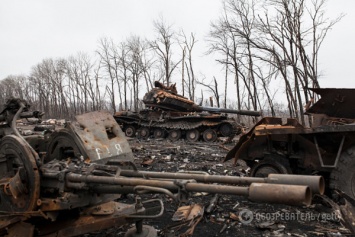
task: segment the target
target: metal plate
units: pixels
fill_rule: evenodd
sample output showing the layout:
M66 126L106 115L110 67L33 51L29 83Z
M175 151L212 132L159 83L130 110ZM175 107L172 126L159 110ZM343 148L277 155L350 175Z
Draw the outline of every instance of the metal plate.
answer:
M83 146L87 152L87 154L90 158L91 162L103 163L107 163L107 161L133 161L133 153L125 137L125 135L111 114L106 111L96 111L76 116L76 119L80 126L80 128L74 128L74 131L80 139Z

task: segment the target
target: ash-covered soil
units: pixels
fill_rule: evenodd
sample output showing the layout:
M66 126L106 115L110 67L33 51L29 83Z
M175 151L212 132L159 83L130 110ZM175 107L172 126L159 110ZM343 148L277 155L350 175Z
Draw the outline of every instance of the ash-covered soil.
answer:
M154 198L161 198L165 206L164 214L161 218L144 220L144 224L152 226L158 230L159 236L198 236L203 237L226 236L351 236L350 232L341 224L338 217L330 206L320 197L315 197L311 207L300 207L250 202L247 198L239 196L221 195L202 193L192 193L188 203L179 204L166 195L158 194L150 194L140 195L144 201ZM219 145L222 143L190 143L183 140L172 143L166 140L157 141L153 140L141 141L133 139L129 141L135 157L135 163L140 170L149 171L161 171L168 172L191 171L205 172L209 174L243 176L247 174L248 168L242 162L235 165L230 161L223 164L222 160L228 151L235 144ZM173 221L174 214L179 206L195 205L197 212L203 215L188 221ZM127 229L135 225L114 228L96 233L92 233L84 236L123 236ZM130 194L122 197L120 201L126 203L134 203L136 195Z

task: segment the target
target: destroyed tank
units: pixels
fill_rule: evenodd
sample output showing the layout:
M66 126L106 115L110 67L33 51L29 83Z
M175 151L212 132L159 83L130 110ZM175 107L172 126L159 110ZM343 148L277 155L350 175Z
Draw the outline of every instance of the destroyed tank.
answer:
M242 132L243 126L234 119L227 117L226 113L230 113L242 115L255 116L260 116L259 111L236 110L199 106L192 101L178 94L175 85L167 87L159 82L155 82L155 88L146 93L143 99L146 109L139 112L121 111L114 114L115 119L121 126L127 137L133 137L137 135L140 138L146 139L152 135L156 139L168 137L169 140L175 141L184 137L189 141L195 142L199 140L201 136L204 141L209 142L213 142L219 137L233 137Z

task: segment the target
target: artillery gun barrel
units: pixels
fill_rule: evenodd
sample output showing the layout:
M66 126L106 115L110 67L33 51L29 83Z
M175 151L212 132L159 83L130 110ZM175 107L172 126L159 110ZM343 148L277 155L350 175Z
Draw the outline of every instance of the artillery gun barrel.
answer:
M260 111L242 110L237 110L222 108L208 107L202 106L198 106L197 109L199 111L205 111L219 113L229 113L242 115L253 116L261 116L261 112Z
M309 186L313 194L323 194L325 190L325 182L322 176L293 175L285 174L269 174L269 176L265 178L251 177L226 176L202 174L184 173L153 172L149 171L142 171L122 170L120 174L127 177L142 177L149 178L182 179L191 179L195 180L199 182L208 183L238 184L241 185L249 185L252 183L271 183L275 184L298 185L302 185Z
M242 186L222 185L212 184L196 183L196 180L191 179L185 180L148 179L122 176L114 177L90 175L85 175L73 173L68 173L66 176L67 183L73 188L86 188L92 186L95 191L95 184L99 185L97 190L99 190L104 193L120 193L125 190L130 190L129 187L151 187L150 190L159 189L165 189L173 192L177 192L181 189L190 192L204 192L221 194L245 196L246 197L253 201L262 202L267 202L294 205L309 205L311 202L312 192L308 186L265 183L252 183L248 186ZM86 184L84 185L74 185L77 184ZM52 179L55 176L50 175ZM44 172L43 176L47 176Z

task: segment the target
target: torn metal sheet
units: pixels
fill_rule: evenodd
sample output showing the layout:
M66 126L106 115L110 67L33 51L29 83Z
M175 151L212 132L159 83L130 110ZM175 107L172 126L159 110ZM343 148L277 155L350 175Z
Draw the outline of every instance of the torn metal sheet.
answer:
M117 123L109 112L105 111L96 111L76 116L76 119L81 129L75 128L75 132L80 139L82 145L85 149L92 162L102 163L106 163L109 161L133 161L133 156L132 151L126 139L124 134Z
M307 113L313 114L324 114L330 117L344 118L355 119L355 110L352 109L355 97L355 89L327 88L314 88L310 90L316 93L322 97L311 107L307 111Z

